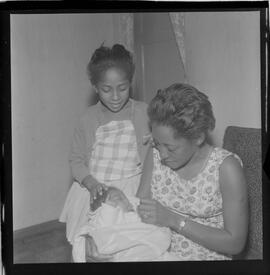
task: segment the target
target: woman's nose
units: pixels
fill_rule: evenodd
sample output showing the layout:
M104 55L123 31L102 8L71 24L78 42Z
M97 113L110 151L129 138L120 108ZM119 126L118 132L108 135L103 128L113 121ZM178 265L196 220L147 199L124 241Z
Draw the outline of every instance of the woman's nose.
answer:
M113 100L115 100L115 101L119 100L119 94L116 88L115 90L114 88L113 93Z

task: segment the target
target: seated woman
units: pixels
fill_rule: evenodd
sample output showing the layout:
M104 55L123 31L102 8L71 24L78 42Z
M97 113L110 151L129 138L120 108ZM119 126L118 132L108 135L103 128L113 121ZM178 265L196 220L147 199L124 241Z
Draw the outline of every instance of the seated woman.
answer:
M105 192L93 202L92 209L96 211L92 213L92 216L87 224L81 228L75 236L72 254L75 262L79 262L98 261L93 259L94 255L104 256L103 261L125 262L134 261L170 261L178 259L170 255L167 251L171 241L171 233L168 228L164 228L149 224L142 223L140 218L136 212L136 208L140 200L134 197L127 198L120 190L114 187L109 187Z
M207 137L209 132L214 129L215 123L211 105L207 96L188 84L174 84L167 88L159 91L148 107L148 113L152 130L153 146L147 153L144 170L149 172L143 174L137 196L141 198L141 202L138 208L138 212L143 222L170 228L172 232L170 253L177 256L181 261L194 260L230 260L232 256L241 252L246 242L248 227L247 189L242 167L242 162L238 156L219 147L213 147L207 143Z

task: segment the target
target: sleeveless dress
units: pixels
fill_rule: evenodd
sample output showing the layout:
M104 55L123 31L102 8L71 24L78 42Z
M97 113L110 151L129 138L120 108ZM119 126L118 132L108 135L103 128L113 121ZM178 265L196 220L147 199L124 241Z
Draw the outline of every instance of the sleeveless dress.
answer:
M206 164L202 171L196 176L190 180L181 179L178 174L167 166L161 164L159 152L154 147L153 152L154 165L151 186L151 190L153 195L153 199L155 199L165 206L171 208L171 210L183 215L196 222L209 226L222 229L224 225L222 207L222 198L219 183L219 167L225 158L232 155L242 164L241 159L236 155L228 151L221 148L215 147L210 154ZM172 239L169 251L178 257L180 261L213 260L231 260L231 255L224 255L208 249L173 231L172 232Z
M101 183L118 188L124 192L128 196L135 196L140 180L142 168L137 146L137 139L133 122L134 114L134 102L130 98L131 106L130 116L126 120L116 121L111 121L102 125L102 113L99 109L98 118L99 126L96 130L95 135L95 141L93 145L92 150L89 154L89 173ZM66 222L66 235L69 242L73 244L76 232L84 225L88 222L91 217L90 204L90 194L88 190L77 182L74 182L69 191L61 214L59 218L60 222Z

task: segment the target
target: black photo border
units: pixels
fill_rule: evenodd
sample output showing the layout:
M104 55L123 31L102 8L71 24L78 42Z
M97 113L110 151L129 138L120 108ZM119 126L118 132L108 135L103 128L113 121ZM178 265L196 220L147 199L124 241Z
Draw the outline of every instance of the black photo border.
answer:
M270 274L269 232L270 202L269 203L270 187L269 175L270 159L269 145L270 141L269 126L269 62L266 61L269 57L269 13L267 1L227 2L166 2L144 1L98 1L69 3L62 1L43 2L17 1L0 3L0 67L1 123L1 211L2 247L3 274L102 274L180 274ZM81 264L75 263L13 264L13 234L12 211L12 148L11 115L12 108L11 101L11 85L10 18L11 14L64 13L144 12L169 12L178 12L190 11L194 12L199 11L260 11L261 65L261 103L262 139L262 161L264 169L262 170L263 188L263 260L252 260L183 262L119 263L99 263Z

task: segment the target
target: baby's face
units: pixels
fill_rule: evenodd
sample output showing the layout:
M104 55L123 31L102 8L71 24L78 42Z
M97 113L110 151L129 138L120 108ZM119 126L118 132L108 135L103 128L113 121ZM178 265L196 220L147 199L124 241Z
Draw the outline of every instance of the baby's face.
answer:
M125 212L132 211L133 209L132 205L122 191L119 190L115 188L109 188L108 191L107 197L105 202L110 205L114 207L119 207Z
M116 188L112 187L108 187L108 189L103 191L104 192L100 195L101 194L97 194L97 197L91 205L91 210L94 211L100 207L102 203L106 202L108 204L114 207L119 207L125 212L131 211L134 209L133 208L126 196L125 196L123 192Z

